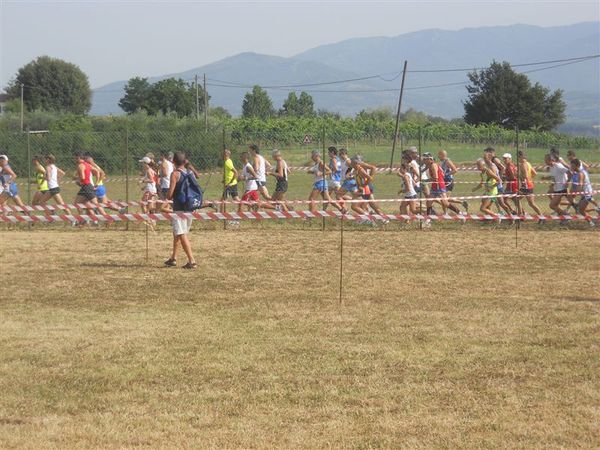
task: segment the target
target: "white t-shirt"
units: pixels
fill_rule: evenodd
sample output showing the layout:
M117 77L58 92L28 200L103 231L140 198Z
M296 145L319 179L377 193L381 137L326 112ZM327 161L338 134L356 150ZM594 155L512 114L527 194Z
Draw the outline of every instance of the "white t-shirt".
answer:
M174 165L171 161L167 160L165 161L167 165L166 173L164 170L161 164L161 172L160 185L161 189L168 189L170 186L170 177L174 169Z
M57 165L51 164L47 166L48 174L48 188L51 189L57 188L59 187L58 180L58 170L56 166Z
M411 160L409 164L411 167L414 174L415 180L416 178L415 184L416 188L420 186L420 173L421 173L419 165L416 160Z
M258 166L256 172L258 181L265 182L266 184L266 163L265 159L262 155L258 154L257 155L259 161Z
M257 190L258 188L257 180L253 176L251 172L252 166L250 163L246 163L242 170L242 177L245 181L245 191L247 192Z
M557 163L550 167L550 173L554 179L554 188L553 186L554 191L561 191L567 189L568 176L569 170L563 164Z

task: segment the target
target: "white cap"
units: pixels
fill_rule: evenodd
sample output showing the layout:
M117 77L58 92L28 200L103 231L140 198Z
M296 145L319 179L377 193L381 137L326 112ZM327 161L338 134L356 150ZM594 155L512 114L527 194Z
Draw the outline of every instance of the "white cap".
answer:
M7 155L1 154L0 157L0 159L5 159L8 163L8 159Z
M505 153L501 156L504 158L507 158L512 159L512 155L509 153Z
M151 163L151 159L148 157L146 156L139 160L140 163L144 163L149 164Z

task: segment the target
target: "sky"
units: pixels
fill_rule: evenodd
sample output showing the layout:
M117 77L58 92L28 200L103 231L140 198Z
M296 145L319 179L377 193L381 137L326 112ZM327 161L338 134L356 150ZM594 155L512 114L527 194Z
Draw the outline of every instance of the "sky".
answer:
M76 64L87 74L93 89L114 81L129 79L134 76L149 76L180 72L197 67L246 51L282 56L291 56L313 47L355 37L390 36L431 28L455 29L520 23L544 26L553 26L600 20L600 1L487 1L390 1L386 2L314 1L211 2L191 1L23 1L0 0L0 89L12 78L20 67L42 54L60 58Z

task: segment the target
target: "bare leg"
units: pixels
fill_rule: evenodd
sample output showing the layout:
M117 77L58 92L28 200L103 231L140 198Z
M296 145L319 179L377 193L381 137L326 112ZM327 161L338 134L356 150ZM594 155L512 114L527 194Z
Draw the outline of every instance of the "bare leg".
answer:
M184 251L185 252L189 262L193 264L195 263L190 242L187 234L184 234L179 236L182 247Z

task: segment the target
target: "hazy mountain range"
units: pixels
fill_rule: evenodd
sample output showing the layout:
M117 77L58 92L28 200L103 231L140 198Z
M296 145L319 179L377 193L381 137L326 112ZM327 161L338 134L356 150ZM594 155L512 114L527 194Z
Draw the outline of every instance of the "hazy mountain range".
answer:
M463 68L467 69L489 65L493 61L508 61L514 65L526 63L562 59L600 54L600 22L587 22L568 26L546 28L528 25L472 28L455 31L431 29L389 37L356 38L317 47L289 58L251 53L243 53L183 72L149 77L152 82L168 77L178 77L192 81L195 74L206 74L212 106L222 106L235 115L240 114L243 95L255 84L266 86L285 86L267 89L277 109L291 89L309 91L314 98L316 107L351 115L362 109L383 106L396 107L398 92L331 92L336 91L369 91L399 88L403 60L408 60L404 109L411 107L431 114L449 118L461 116L463 112L462 101L467 97L464 85L421 89L413 89L425 86L466 82L466 71L426 73L418 70ZM600 124L600 58L540 71L562 63L516 67L519 72L531 71L527 76L553 89L563 89L568 106L568 121ZM117 81L94 90L92 114L122 114L117 104L126 81ZM378 74L382 76L338 84L315 85L295 88L297 84L313 84L367 77Z

